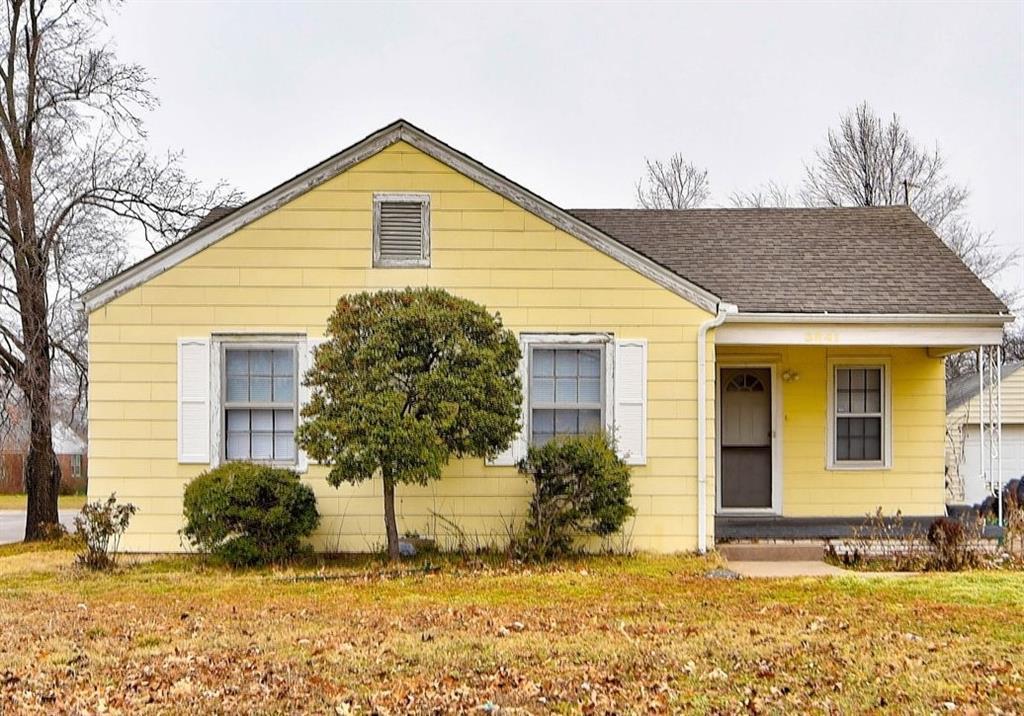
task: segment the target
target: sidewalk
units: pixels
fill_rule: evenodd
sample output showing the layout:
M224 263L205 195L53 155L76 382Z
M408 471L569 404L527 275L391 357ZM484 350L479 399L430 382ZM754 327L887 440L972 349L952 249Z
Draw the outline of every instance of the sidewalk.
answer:
M915 574L907 572L867 572L843 569L820 561L727 561L727 568L746 578L783 578L806 577L864 577L903 578Z

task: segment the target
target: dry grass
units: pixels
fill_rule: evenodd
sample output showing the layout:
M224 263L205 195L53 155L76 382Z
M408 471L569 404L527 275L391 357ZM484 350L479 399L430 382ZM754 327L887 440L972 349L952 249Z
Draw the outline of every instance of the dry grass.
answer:
M25 494L0 494L0 510L25 510L27 498ZM86 501L86 495L60 495L58 498L58 508L62 510L80 510Z
M963 711L1024 710L1024 631L1019 616L1024 605L1024 574L974 573L877 580L854 576L833 580L721 581L702 576L715 561L692 558L594 558L537 570L511 569L497 561L468 567L452 561L387 577L372 559L342 561L306 571L230 573L177 558L125 565L117 575L85 574L72 568L69 551L29 552L0 547L0 712L274 712L484 713L490 703L502 713L767 712L945 711L950 703Z

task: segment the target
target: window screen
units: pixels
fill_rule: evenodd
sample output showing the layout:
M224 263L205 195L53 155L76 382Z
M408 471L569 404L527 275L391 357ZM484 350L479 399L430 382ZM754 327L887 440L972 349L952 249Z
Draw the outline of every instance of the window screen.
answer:
M294 462L296 457L295 438L296 404L297 398L295 350L291 347L268 349L227 349L225 353L226 366L225 395L225 457L229 460L246 460L284 462Z
M835 376L835 461L840 462L878 462L883 460L883 420L884 412L883 369L879 367L863 368L837 368Z
M557 436L600 432L603 424L603 350L599 348L532 348L530 364L530 378L531 436L533 445L542 445Z

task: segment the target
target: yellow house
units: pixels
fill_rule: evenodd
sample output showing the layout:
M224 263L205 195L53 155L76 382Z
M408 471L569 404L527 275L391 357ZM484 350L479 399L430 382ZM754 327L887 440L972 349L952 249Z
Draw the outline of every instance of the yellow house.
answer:
M242 206L213 214L189 235L86 293L90 354L90 498L116 494L140 509L121 545L133 551L181 551L182 493L189 479L226 459L256 459L291 465L315 488L323 519L314 544L323 550L369 550L383 543L381 483L335 488L325 482L325 467L309 463L295 447L293 432L303 394L300 378L338 296L355 291L433 285L484 304L519 335L524 354L523 433L493 464L464 459L450 465L443 479L426 487L398 487L399 530L439 537L458 531L478 544L500 543L528 502L528 483L513 467L532 439L602 427L613 432L632 471L635 518L622 534L622 546L663 553L708 548L733 519L857 518L876 507L920 516L944 513L944 353L999 341L1009 312L908 208L654 211L632 210L564 210L403 120L397 121ZM548 394L553 373L562 387Z

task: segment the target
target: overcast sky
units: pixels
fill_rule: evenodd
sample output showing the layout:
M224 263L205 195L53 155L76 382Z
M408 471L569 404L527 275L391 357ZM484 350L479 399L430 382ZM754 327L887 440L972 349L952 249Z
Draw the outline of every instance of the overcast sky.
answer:
M842 112L865 99L883 114L898 112L919 141L939 144L948 158L948 174L971 187L970 214L977 226L993 231L1002 247L1024 247L1024 3L658 4L412 4L133 2L110 19L120 58L143 64L155 78L162 105L147 121L154 149L183 149L188 170L202 180L226 179L252 197L397 118L405 118L565 208L631 206L645 156L661 157L677 151L710 171L713 205L726 205L731 191L752 188L772 178L797 187L806 161ZM1019 262L1002 282L1024 287L1024 262Z

